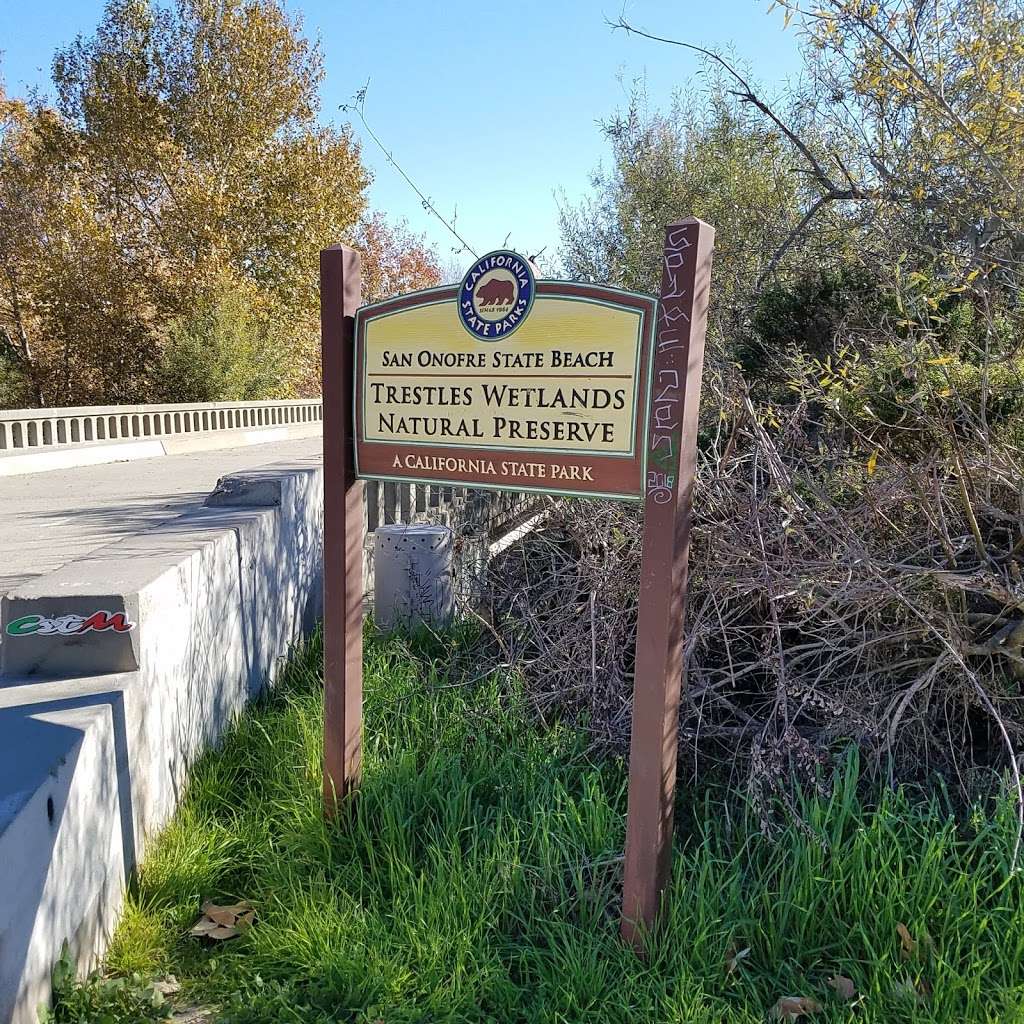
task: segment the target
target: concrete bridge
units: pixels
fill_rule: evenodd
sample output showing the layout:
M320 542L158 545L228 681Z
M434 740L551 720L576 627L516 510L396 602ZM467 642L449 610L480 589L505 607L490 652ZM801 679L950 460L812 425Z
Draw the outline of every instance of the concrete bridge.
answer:
M127 882L152 836L164 825L177 804L190 764L275 673L293 643L313 626L321 613L323 553L322 409L319 401L0 411L0 863L0 1024L36 1024L38 1007L48 1000L50 970L65 940L84 971L102 954L117 919ZM538 520L535 499L458 489L368 482L366 488L368 537L378 524L438 518L479 539L459 549L475 563L508 544Z
M318 401L0 411L0 866L0 1023L33 1024L49 995L49 971L65 940L85 969L102 952L117 918L126 883L149 839L172 814L191 762L274 673L292 643L313 626L320 612L322 567L321 407Z

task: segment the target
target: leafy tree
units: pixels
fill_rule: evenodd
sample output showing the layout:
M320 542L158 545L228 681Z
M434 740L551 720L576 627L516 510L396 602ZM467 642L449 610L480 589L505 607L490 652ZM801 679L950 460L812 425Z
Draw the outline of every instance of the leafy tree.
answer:
M173 261L180 276L229 271L274 290L283 300L308 302L315 298L310 272L318 250L352 227L365 207L364 190L368 181L349 131L320 126L318 88L324 74L320 50L301 35L300 24L271 0L178 0L170 10L135 0L111 0L96 34L58 53L53 66L62 114L103 183L108 214L139 213L130 217L136 231L155 234L162 252Z
M929 273L956 287L974 271L1013 279L1022 254L1022 206L1024 126L1019 113L1024 91L1024 11L1019 1L995 3L990 0L939 0L932 4L907 4L899 0L824 0L808 5L798 0L775 0L804 38L804 84L790 92L782 108L770 105L740 71L721 54L682 40L659 40L699 52L730 87L739 104L782 137L801 183L801 208L768 266L772 272L784 267L786 253L830 216L842 222L848 245L869 265ZM638 35L647 35L620 18L619 26Z
M217 289L194 310L173 319L166 327L166 340L154 374L157 400L168 402L249 401L289 391L288 378L292 371L285 348L279 344L274 319L259 308L255 289L230 284Z
M96 31L57 53L52 66L58 106L4 100L0 149L0 325L8 362L17 365L36 401L53 403L134 401L193 390L194 381L172 385L166 374L177 365L185 338L198 338L244 295L269 343L279 347L287 372L271 377L256 372L248 384L265 397L298 388L319 391L317 363L318 250L330 244L366 236L365 224L376 224L374 244L404 244L404 236L388 233L380 219L364 221L368 177L350 129L321 125L318 90L323 77L322 55L279 0L174 0L168 7L154 0L109 0ZM401 284L431 273L433 254L418 242L415 257L386 254L406 267ZM256 350L244 347L235 361L245 365ZM219 332L221 344L241 341ZM216 376L230 390L231 375Z
M722 343L748 319L751 295L772 251L782 242L798 204L798 185L791 172L786 145L777 131L766 130L718 89L707 96L677 100L667 114L651 113L639 95L625 112L603 126L613 152L611 169L598 169L592 177L593 195L576 207L564 206L561 211L562 259L565 270L572 278L603 281L654 294L660 285L664 224L692 214L716 225L715 288L713 295L712 331Z
M0 86L0 359L2 363L2 399L16 406L24 393L41 405L44 401L44 382L34 343L37 321L34 297L48 238L53 246L57 245L58 219L55 215L62 192L57 177L48 177L49 167L35 134L30 127L32 115L25 103L8 98Z
M592 199L562 216L565 265L572 276L598 276L650 290L656 288L661 224L689 212L718 227L711 330L726 355L778 391L794 374L793 358L812 379L829 377L817 363L842 350L867 360L875 343L897 348L910 365L950 352L980 368L982 396L1024 334L1019 300L1024 243L1021 196L1024 185L1024 123L1018 114L1024 93L1024 10L1019 1L943 0L927 5L891 0L778 0L787 24L794 22L803 39L804 75L776 102L768 102L739 65L714 50L641 32L620 18L626 31L701 54L712 84L692 107L709 113L683 117L678 102L668 115L631 112L606 128L612 144L613 171L595 174ZM955 326L966 318L973 324L969 339ZM924 368L908 365L911 378Z
M737 347L737 355L742 368L757 376L764 376L780 354L791 350L820 359L827 359L835 350L837 338L848 338L852 332L876 328L885 316L893 312L879 293L877 277L863 267L834 260L822 269L812 268L793 275L786 282L776 281L763 287L756 298L750 329Z
M409 232L404 224L392 227L378 212L361 221L354 244L361 250L362 259L363 301L373 302L398 293L435 286L442 282L442 274L435 254L422 239Z
M994 263L1005 268L1024 255L1022 212L1024 125L1019 113L1024 97L1024 11L1018 1L995 3L990 0L943 0L929 5L869 0L826 0L806 9L795 0L782 0L788 19L796 15L805 43L809 80L801 98L801 121L792 137L798 143L800 127L812 120L830 145L817 162L804 155L806 169L819 191L815 206L848 202L864 224L882 222L882 234L898 234L920 258L931 257L946 273Z

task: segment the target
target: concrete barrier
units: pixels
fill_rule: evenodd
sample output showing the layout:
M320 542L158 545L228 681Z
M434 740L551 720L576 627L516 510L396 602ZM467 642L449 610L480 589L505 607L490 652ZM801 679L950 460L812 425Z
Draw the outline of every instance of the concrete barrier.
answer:
M49 998L49 972L66 939L83 970L102 954L118 915L127 881L147 842L174 812L192 762L275 673L291 646L319 618L322 596L322 471L317 459L242 473L223 480L203 508L94 552L8 594L0 604L5 641L0 647L0 958L0 1023L36 1024L38 1007ZM26 629L99 611L125 627L68 632ZM6 636L8 625L21 622L19 635Z

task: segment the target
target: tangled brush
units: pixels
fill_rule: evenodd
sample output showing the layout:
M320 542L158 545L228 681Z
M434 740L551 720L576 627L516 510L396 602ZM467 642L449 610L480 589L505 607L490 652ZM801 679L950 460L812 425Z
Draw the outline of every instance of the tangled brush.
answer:
M813 403L797 404L769 430L746 395L714 429L701 432L684 649L687 678L680 718L680 770L693 776L724 765L744 779L755 797L792 780L813 784L834 752L855 742L866 770L894 779L920 778L939 771L972 796L992 780L992 768L1007 769L1018 785L1016 753L1024 730L1021 685L1024 680L1024 477L1019 450L1012 445L968 451L955 440L912 462L882 449L865 464L815 417ZM494 656L523 673L533 707L541 718L567 717L591 732L595 746L624 755L629 745L643 511L627 505L564 499L544 524L491 563L485 582L494 625L491 641Z

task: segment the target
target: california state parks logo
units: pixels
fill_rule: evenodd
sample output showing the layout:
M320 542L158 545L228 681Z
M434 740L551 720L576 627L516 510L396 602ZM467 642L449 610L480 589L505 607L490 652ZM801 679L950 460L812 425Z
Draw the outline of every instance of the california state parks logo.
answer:
M523 321L529 312L535 295L535 280L532 268L527 259L511 251L499 250L487 254L471 266L462 281L457 298L460 321L469 332L481 341L495 341L512 333Z

